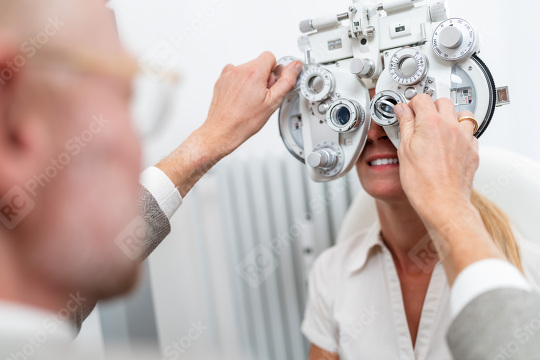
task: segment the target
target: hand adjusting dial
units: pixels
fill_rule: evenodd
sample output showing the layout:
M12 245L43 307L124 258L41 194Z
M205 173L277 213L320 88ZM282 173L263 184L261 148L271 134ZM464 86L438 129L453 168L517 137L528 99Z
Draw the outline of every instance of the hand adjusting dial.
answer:
M302 61L299 59L291 56L287 56L282 58L278 61L276 66L273 72L276 80L277 81L281 76L283 69L291 63L295 61ZM295 84L294 90L296 90L300 87L301 79L306 69L306 65L303 65L303 69L299 75L297 79L296 86Z

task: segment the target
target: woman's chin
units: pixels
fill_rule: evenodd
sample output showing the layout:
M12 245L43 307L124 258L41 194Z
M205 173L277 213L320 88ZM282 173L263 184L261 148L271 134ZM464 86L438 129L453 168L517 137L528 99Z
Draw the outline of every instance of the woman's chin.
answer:
M398 201L407 199L400 182L398 181L383 181L380 180L372 182L368 181L361 182L364 189L369 195L378 200L387 201Z
M401 184L399 170L399 164L391 164L380 166L370 166L364 161L362 161L357 164L356 170L361 184L364 189L369 195L378 200L385 201L402 201L407 199Z

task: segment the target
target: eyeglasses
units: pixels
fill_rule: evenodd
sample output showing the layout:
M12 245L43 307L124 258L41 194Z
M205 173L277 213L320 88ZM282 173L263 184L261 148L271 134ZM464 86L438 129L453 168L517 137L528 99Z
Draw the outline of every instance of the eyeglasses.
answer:
M130 55L100 53L92 50L49 44L36 53L34 66L48 69L57 68L85 73L92 73L125 78L132 81L131 110L135 126L142 137L150 137L163 127L172 107L174 91L178 84L179 80L178 74L170 70L154 65L140 63Z

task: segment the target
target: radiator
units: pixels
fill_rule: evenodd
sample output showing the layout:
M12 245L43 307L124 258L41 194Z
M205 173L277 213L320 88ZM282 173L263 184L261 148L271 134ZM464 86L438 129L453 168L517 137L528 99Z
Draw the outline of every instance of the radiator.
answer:
M303 165L288 155L267 158L230 160L222 164L216 171L218 182L222 188L220 200L221 211L224 215L225 240L230 250L230 271L235 287L235 299L238 322L242 327L241 348L256 359L306 359L308 347L300 332L306 299L308 273L317 255L334 243L341 223L359 185L355 172L346 178L327 184L314 183L308 178Z

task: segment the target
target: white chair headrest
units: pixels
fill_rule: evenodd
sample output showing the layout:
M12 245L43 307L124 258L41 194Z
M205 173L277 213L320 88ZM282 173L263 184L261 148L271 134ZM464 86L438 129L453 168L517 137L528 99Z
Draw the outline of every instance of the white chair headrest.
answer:
M536 209L540 209L540 164L521 155L503 149L487 147L481 147L480 152L480 165L474 181L474 186L477 191L487 197L505 211L520 234L527 239L534 241L540 241L540 212ZM344 220L336 242L343 241L352 235L370 226L377 218L374 199L361 189L351 205Z

